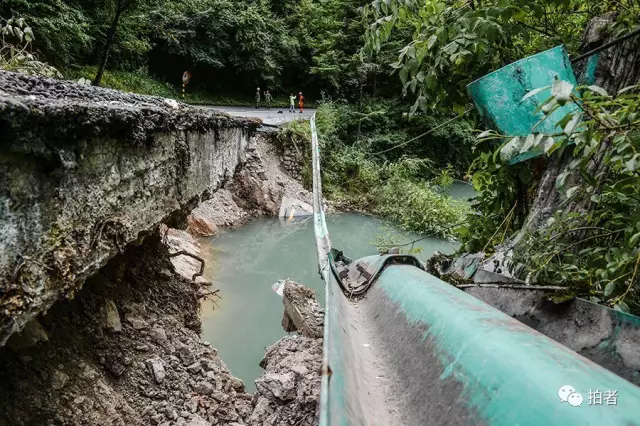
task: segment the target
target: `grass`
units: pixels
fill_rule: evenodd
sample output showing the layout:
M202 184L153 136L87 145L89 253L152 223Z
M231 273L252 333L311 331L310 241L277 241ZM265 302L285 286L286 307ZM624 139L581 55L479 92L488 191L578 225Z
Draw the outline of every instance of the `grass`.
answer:
M130 72L118 71L105 71L101 85L105 87L123 91L146 95L150 95L163 97L177 99L178 93L174 87L166 83L163 83L152 78L147 74L141 71ZM82 78L92 80L95 76L97 72L97 67L93 66L89 66L76 69L63 70L63 75L68 79L76 81Z
M181 93L181 88L158 80L147 74L144 70L134 71L111 71L107 70L103 77L101 86L132 93L155 96L179 100L192 105L214 105L244 107L255 107L255 100L253 96L220 94L203 91L192 91L187 87L186 96L182 100ZM97 67L92 66L63 70L64 78L76 81L82 78L92 80L97 72ZM288 95L274 97L272 102L273 108L288 109L289 104ZM314 102L306 103L306 107L312 108L316 106ZM261 107L266 106L262 101Z

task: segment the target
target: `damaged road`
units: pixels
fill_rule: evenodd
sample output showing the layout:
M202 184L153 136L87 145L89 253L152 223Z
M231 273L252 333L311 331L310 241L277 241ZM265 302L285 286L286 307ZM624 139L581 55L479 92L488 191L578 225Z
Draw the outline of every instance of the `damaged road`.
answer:
M0 371L0 425L42 424L53 425L197 425L244 423L253 412L253 396L245 393L242 381L232 376L223 362L217 356L217 351L199 338L200 322L198 316L200 284L181 277L170 262L167 247L162 243L160 233L148 237L140 246L129 246L123 255L112 260L97 274L88 279L85 286L71 302L59 302L35 323L47 337L47 342L32 347L16 348L12 344L18 335L9 340L9 347L0 349L0 357L3 361Z
M156 98L10 73L0 71L0 130L7 141L0 148L0 392L0 425L155 425L168 426L316 424L323 339L290 335L268 348L261 364L265 370L254 395L246 393L244 383L232 375L211 344L200 339L199 301L216 293L198 273L203 270L199 243L192 235L213 235L219 227L234 226L255 215L277 215L283 196L310 202L310 194L287 173L292 166L291 153L271 143L269 133L253 134L259 122L194 109ZM314 317L316 329L322 323L320 306Z
M131 245L88 280L73 300L57 303L22 332L12 336L7 347L0 349L0 395L0 425L44 424L49 425L184 425L195 426L218 425L317 425L323 339L296 335L287 336L268 348L261 363L266 372L256 380L257 392L253 395L245 393L244 383L233 376L209 343L200 340L199 300L209 282L197 283L182 276L179 267L169 255L178 243L175 239L188 237L166 229L147 237L139 246ZM283 305L286 316L297 318L294 326L302 331L322 327L323 313L310 289L287 281Z
M0 146L0 308L0 347L11 334L22 329L33 317L48 310L59 298L72 298L87 278L96 272L126 246L162 222L177 227L182 226L191 210L231 179L243 159L244 150L259 122L171 103L161 98L134 95L106 89L0 71L0 132L4 141Z

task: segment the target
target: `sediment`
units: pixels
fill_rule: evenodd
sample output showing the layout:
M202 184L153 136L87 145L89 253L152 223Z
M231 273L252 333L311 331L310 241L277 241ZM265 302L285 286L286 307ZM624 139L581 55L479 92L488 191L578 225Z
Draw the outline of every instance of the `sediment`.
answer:
M160 234L155 233L138 246L132 245L88 280L83 288L72 301L58 303L37 321L38 327L47 337L45 341L30 347L16 347L12 344L21 334L11 337L8 347L0 349L2 364L0 370L0 423L8 425L196 425L244 423L253 411L252 396L245 393L243 382L232 376L213 348L199 339L200 322L198 316L200 285L184 278L175 272Z
M286 336L268 348L260 365L266 370L255 382L257 391L254 397L255 405L253 412L248 421L248 425L292 425L311 426L319 424L319 409L322 359L323 351L322 326L324 321L324 312L318 303L312 290L300 284L285 279L283 293L283 305L284 309L283 324L285 331L299 331L299 335Z

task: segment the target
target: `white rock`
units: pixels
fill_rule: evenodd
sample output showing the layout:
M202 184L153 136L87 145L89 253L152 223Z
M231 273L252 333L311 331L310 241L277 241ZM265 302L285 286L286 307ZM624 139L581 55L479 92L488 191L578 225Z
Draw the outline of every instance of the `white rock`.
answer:
M164 103L170 107L174 109L178 109L179 107L179 105L177 101L173 99L164 99Z
M154 377L156 383L161 384L164 380L166 376L166 373L161 360L156 358L154 359L150 359L146 361L147 367Z
M125 320L136 330L140 330L148 327L148 323L134 314L130 313L129 313L125 315Z
M156 326L150 330L150 334L155 341L159 343L164 343L167 339L166 333L164 329L160 327Z
M294 399L296 396L295 374L291 373L278 374L270 373L266 373L255 381L257 389L266 396L272 396L282 401L286 401Z
M111 299L106 299L102 307L102 312L104 323L104 327L115 332L119 332L122 331L122 326L119 313L115 304Z
M187 424L187 426L210 426L210 423L199 416L195 415Z

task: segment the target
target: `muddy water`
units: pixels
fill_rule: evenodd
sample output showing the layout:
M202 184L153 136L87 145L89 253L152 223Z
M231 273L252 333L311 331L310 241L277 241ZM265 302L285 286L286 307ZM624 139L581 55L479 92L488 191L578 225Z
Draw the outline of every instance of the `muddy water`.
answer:
M243 379L249 391L256 389L253 382L263 371L258 365L264 353L264 349L286 334L280 325L283 311L281 298L270 288L279 279L287 278L304 284L316 291L319 301L324 305L324 285L317 272L315 246L312 221L308 219L289 222L276 218L257 218L240 228L224 232L215 237L202 239L203 252L209 255L205 277L213 282L215 288L219 288L222 299L204 303L202 308L203 338L217 348L221 357L235 376ZM402 241L410 241L420 236L404 232L377 219L351 212L327 216L328 226L334 246L354 259L377 253L374 243L376 237L390 234ZM429 237L415 245L423 250L419 256L424 259L434 251L452 252L457 248L457 244ZM462 198L473 196L473 190L466 185L455 185L451 195Z

